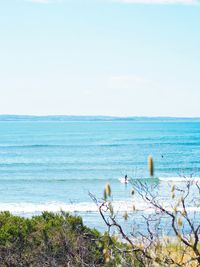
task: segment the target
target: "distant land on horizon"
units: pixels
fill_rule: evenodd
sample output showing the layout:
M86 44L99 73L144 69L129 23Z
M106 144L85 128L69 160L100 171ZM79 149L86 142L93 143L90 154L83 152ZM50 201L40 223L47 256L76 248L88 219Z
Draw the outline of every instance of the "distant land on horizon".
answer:
M84 116L72 115L22 115L0 115L0 121L134 121L138 122L153 121L159 122L182 121L195 121L200 122L200 117L165 117L163 116L159 117L135 116L120 117L116 116L88 116L82 115Z

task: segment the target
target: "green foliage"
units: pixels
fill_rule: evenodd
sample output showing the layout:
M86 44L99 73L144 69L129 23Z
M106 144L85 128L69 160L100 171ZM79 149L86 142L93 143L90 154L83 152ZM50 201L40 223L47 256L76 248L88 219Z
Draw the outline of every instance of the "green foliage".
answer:
M16 216L14 216L8 212L0 212L0 266L10 266L14 267L27 266L36 267L47 266L72 267L93 266L98 267L103 266L107 267L122 266L132 266L132 254L124 252L123 254L119 253L119 250L124 251L129 250L128 245L118 241L117 237L111 236L107 233L102 235L95 229L90 229L83 225L81 217L73 216L64 212L57 214L46 212L39 216L35 216L31 218L27 218ZM129 263L129 265L123 265L124 258L126 258L126 264Z
M8 212L0 212L0 266L10 266L14 267L27 266L36 267L47 266L72 267L93 266L97 267L138 266L133 260L133 254L129 252L130 248L127 244L120 242L116 236L110 236L109 233L100 234L96 229L91 229L83 225L81 217L73 216L64 212L57 214L46 212L39 216L35 216L31 218L27 218L16 216L14 216ZM126 263L124 265L124 259L126 259Z
M72 216L67 213L56 214L45 212L40 216L35 216L30 219L11 215L9 212L2 212L0 215L0 266L78 266L103 266L104 262L104 258L102 257L104 245L100 239L100 234L96 230L92 230L84 226L81 218ZM100 246L94 241L99 239Z

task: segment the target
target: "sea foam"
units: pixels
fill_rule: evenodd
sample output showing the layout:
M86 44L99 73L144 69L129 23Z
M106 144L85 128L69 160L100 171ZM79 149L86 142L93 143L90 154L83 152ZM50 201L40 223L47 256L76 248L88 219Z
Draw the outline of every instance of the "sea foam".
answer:
M87 202L81 203L68 203L58 202L36 203L26 203L20 202L22 203L0 203L0 211L8 211L14 214L22 214L20 215L27 213L34 215L35 214L42 213L43 211L54 212L58 212L63 211L72 213L77 212L81 213L92 212L98 212L98 207L99 206L94 203ZM114 211L115 212L126 212L124 211L130 212L141 211L146 213L150 213L154 211L154 209L151 205L144 202L132 200L132 201L128 200L126 201L113 201L112 203ZM200 212L200 207L194 206L189 206L191 207L187 207L188 212ZM164 207L170 211L172 211L172 209L167 202L163 203Z

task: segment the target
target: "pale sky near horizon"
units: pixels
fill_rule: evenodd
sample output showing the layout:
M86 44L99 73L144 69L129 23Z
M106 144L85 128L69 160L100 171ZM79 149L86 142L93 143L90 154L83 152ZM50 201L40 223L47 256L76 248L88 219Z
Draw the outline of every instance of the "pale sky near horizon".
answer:
M200 2L196 0L0 0L0 114L65 115L103 115L126 116L171 116L200 117Z

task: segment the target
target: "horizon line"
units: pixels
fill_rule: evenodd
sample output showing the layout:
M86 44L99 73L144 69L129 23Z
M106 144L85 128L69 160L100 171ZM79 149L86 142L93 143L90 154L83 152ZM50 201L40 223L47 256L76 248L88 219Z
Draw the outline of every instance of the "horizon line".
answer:
M151 116L145 115L126 115L128 116L120 115L122 116L118 115L78 115L54 114L55 115L49 114L42 115L38 114L39 115L33 114L1 114L0 112L0 117L5 116L12 117L10 116L23 117L60 117L90 117L113 118L164 118L181 119L200 119L200 116L178 116L160 115L162 116L156 115Z

